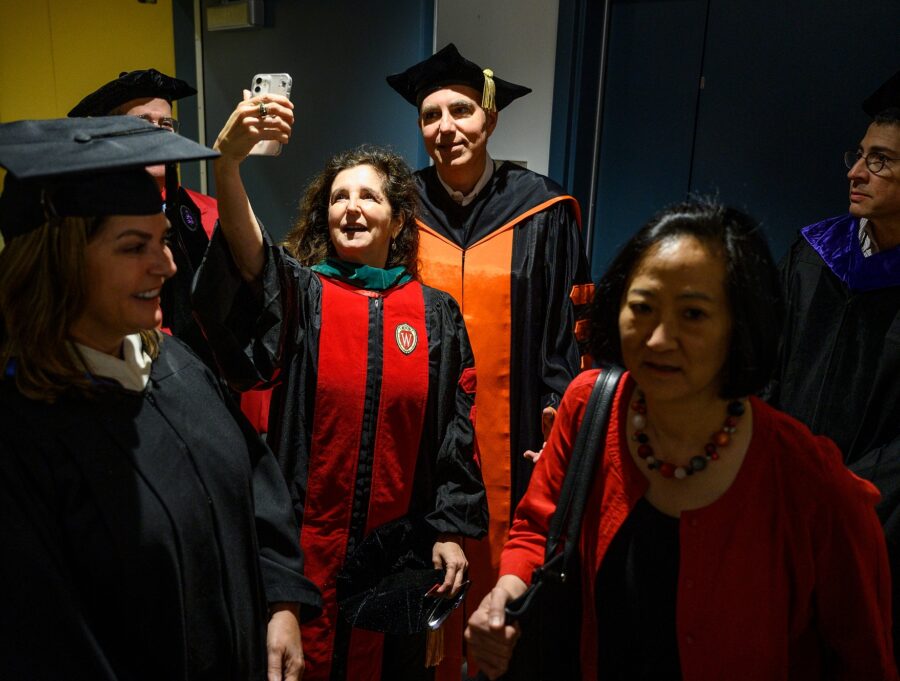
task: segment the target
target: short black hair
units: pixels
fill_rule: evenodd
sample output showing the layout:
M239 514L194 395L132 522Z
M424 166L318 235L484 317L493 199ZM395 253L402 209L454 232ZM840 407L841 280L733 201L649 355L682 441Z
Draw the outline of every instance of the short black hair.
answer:
M775 368L784 312L784 305L778 273L765 238L755 220L743 212L723 205L713 200L701 198L674 205L657 214L636 233L617 255L597 286L591 312L591 352L595 360L623 364L618 323L620 309L633 271L652 246L670 237L691 236L721 253L725 260L727 297L732 319L730 346L723 372L720 397L733 399L760 392L766 386Z
M878 112L873 118L873 123L881 125L900 125L900 108L896 107L891 107Z

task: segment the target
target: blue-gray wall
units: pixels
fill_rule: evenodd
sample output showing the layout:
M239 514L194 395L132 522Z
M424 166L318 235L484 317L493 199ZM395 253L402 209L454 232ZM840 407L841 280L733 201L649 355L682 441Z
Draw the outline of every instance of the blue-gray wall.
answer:
M560 0L560 26L557 86L554 127L551 173L558 172L587 210L593 188L596 198L594 219L585 225L592 230L592 271L597 279L620 246L657 210L694 192L716 195L722 201L743 208L762 222L776 258L782 255L802 225L848 210L847 183L841 153L856 146L869 121L860 109L862 99L900 67L900 0L791 0L609 0L609 36L600 122L599 163L592 178L590 161L596 146L597 85L603 53L598 45L604 29L601 0Z
M176 75L191 84L196 86L196 57L194 37L194 15L193 0L173 0L172 4ZM177 101L177 114L179 121L179 133L193 140L198 140L198 108L196 96ZM180 178L183 185L196 190L200 189L200 163L186 163L180 166Z
M203 33L207 143L211 144L256 72L289 72L292 76L296 119L291 142L278 157L251 158L245 161L243 175L255 211L275 237L283 236L296 214L296 206L307 182L321 169L326 159L334 153L362 143L389 145L416 168L427 163L416 124L416 111L386 85L385 76L401 70L432 53L433 5L432 0L266 0L266 28Z

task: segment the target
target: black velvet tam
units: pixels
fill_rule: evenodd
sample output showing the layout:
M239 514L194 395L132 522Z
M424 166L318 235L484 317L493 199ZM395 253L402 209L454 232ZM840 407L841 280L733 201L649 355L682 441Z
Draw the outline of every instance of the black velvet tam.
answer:
M482 93L485 80L484 69L461 55L452 42L435 54L400 73L386 77L388 84L410 103L417 107L428 93L449 85L466 85ZM501 110L516 99L530 93L532 89L492 76L496 87L495 102L496 110Z
M385 577L375 586L340 601L340 613L353 627L397 635L409 635L425 631L437 597L428 596L429 591L443 582L445 572L434 569L407 570Z
M161 98L170 102L196 94L197 90L184 81L167 75L152 68L120 73L119 77L105 84L85 97L67 114L71 117L106 116L126 102L141 98Z
M900 109L900 71L898 71L887 80L873 93L864 101L862 107L865 112L873 117L888 109Z
M113 116L87 119L26 120L0 125L0 166L9 170L0 199L0 230L5 240L27 233L54 216L149 215L162 211L159 189L144 167L150 165L211 158L219 155L210 149L136 117Z
M409 635L424 631L428 625L428 618L436 600L427 593L443 582L445 572L432 568L430 555L435 533L422 524L403 517L377 528L368 534L346 561L338 579L338 595L340 615L354 627L398 635Z

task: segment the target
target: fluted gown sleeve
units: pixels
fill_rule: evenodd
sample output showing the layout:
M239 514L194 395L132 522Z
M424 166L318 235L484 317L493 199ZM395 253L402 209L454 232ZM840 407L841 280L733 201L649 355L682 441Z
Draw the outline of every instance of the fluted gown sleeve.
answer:
M292 510L292 504L288 488L274 456L246 418L234 404L226 398L231 412L246 438L252 467L252 485L254 500L254 511L261 571L267 602L271 604L281 602L299 603L301 620L306 621L321 614L322 601L319 589L303 573L303 557L299 541L299 529Z
M265 262L260 279L250 285L241 278L221 229L215 232L195 280L192 300L195 314L199 320L222 374L234 389L241 391L268 386L277 380L285 350L303 343L305 334L305 325L296 322L304 313L305 296L298 293L316 282L310 270L301 267L274 243L263 228Z
M436 326L441 330L431 335L429 353L431 366L437 370L430 372L437 384L430 396L425 420L432 425L423 431L423 450L429 447L426 438L437 443L433 477L434 493L434 507L426 516L426 521L437 532L480 538L486 534L488 516L487 501L477 456L473 422L476 379L474 360L462 315L456 303L448 294L425 287L425 294Z
M545 286L547 293L541 343L541 388L540 406L557 408L565 389L580 370L582 351L579 341L585 338L587 311L593 292L589 268L581 236L576 204L566 201L557 204L546 211L547 228L544 260L548 266L544 268Z

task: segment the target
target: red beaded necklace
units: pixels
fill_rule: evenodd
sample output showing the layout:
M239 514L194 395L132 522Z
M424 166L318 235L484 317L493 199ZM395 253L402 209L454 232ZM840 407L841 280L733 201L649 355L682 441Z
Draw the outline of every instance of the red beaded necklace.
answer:
M658 470L663 477L668 478L684 479L707 468L708 463L719 459L719 448L725 447L731 442L731 437L736 431L739 420L745 411L745 406L741 400L731 400L727 406L727 414L721 429L715 433L704 448L704 454L692 457L686 466L679 466L666 462L656 456L652 447L649 443L649 437L644 430L647 423L647 407L643 393L638 391L637 396L630 406L634 413L631 420L635 430L633 438L638 443L637 454L646 463L648 470Z

